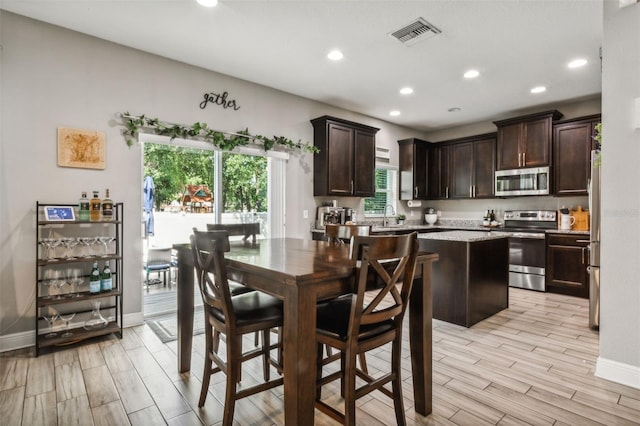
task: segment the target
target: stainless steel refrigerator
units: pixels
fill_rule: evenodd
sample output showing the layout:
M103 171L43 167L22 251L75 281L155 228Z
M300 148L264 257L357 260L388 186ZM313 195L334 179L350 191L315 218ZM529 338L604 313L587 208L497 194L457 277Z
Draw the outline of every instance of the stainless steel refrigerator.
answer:
M595 329L599 328L600 320L600 218L601 214L600 189L600 182L601 176L600 165L596 161L597 155L595 151L591 151L591 178L589 188L590 237L589 252L590 259L588 268L590 285L589 292L590 303L589 304L589 326Z

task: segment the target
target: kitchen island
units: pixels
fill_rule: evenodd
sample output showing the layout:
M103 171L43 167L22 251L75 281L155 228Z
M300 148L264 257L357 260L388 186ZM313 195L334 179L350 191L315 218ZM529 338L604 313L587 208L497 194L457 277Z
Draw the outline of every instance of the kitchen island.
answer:
M508 285L509 273L508 269L509 247L508 238L510 234L505 232L461 231L432 232L418 235L420 251L434 252L439 254L439 262L434 263L432 272L433 318L468 327L508 307Z

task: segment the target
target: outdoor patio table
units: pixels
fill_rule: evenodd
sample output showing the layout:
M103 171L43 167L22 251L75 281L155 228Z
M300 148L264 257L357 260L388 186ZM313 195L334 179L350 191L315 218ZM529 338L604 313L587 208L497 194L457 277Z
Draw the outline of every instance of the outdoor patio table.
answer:
M289 425L313 425L314 419L316 345L314 332L316 325L316 301L348 293L351 288L351 279L355 270L355 263L348 258L349 245L333 245L323 241L286 238L260 240L255 244L231 241L231 251L225 255L229 278L282 299L284 308L284 321L283 330L285 423ZM431 264L439 258L435 253L419 253L416 275L409 306L409 325L415 407L415 411L427 416L432 410L432 323ZM194 276L193 260L189 244L177 244L172 247L177 251L178 265L177 295L178 311L178 368L181 374L190 370L193 326Z

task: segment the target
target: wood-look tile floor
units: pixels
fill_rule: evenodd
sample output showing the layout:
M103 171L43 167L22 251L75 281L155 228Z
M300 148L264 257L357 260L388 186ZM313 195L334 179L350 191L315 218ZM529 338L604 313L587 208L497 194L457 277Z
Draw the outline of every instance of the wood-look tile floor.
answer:
M510 289L510 308L468 329L434 320L434 348L433 413L425 418L413 412L408 342L404 346L404 396L408 425L438 424L451 425L583 425L600 424L609 425L640 424L640 390L593 377L598 351L598 334L587 327L588 304L585 300L565 296ZM195 336L191 374L179 375L177 371L176 342L162 344L146 325L126 329L122 340L113 337L59 349L36 359L28 349L0 355L0 423L4 425L179 425L220 424L224 391L224 375L213 376L207 401L203 409L197 409L203 362L204 336ZM238 425L283 425L283 395L280 387L242 400L237 404L235 420ZM375 392L358 401L357 423L364 425L390 425L395 423L392 406L386 397ZM370 371L384 368L390 356L387 347L367 356ZM260 366L257 361L243 370L243 384L260 378ZM334 388L325 388L323 397L340 404ZM329 425L336 423L316 411L316 424Z

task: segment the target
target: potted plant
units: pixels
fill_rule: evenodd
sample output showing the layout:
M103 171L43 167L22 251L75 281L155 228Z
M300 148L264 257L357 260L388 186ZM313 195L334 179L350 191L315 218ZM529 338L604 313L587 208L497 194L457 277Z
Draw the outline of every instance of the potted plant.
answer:
M406 215L402 214L398 214L396 218L397 218L397 224L399 225L403 225L406 218Z

